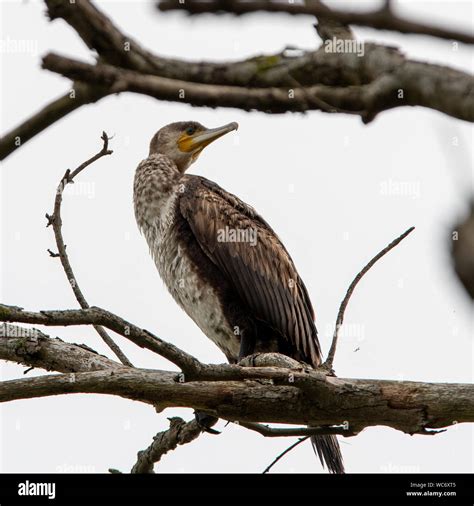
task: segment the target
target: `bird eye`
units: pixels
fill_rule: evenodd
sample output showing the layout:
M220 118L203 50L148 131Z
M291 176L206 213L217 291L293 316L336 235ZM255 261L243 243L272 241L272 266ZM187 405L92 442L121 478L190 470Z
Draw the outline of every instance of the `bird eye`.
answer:
M186 129L186 133L189 135L190 135L194 134L196 129L194 128L196 127L189 127Z

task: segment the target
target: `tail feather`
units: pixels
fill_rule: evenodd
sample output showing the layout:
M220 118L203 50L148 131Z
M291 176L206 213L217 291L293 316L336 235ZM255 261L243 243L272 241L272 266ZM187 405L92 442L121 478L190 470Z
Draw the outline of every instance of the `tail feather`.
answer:
M339 444L336 435L325 435L323 436L312 436L311 441L313 448L317 454L323 467L327 467L330 473L339 474L345 474L344 466Z

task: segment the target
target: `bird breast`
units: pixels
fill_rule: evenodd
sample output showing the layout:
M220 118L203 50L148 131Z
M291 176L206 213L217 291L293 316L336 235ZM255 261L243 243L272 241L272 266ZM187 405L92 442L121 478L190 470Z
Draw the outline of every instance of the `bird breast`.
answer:
M149 246L150 252L161 278L172 296L179 305L198 326L206 336L216 344L230 360L235 361L238 356L240 344L239 337L234 334L232 325L227 319L223 310L220 298L215 288L200 275L198 267L190 256L185 244L178 233L179 227L176 221L182 218L178 210L180 193L176 191L161 199L142 211L146 217L141 228Z

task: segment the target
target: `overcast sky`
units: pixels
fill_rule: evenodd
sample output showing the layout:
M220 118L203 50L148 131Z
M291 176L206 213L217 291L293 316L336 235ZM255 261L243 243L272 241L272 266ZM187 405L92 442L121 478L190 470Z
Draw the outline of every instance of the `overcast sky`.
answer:
M335 362L336 373L341 377L450 382L473 381L472 307L452 273L449 262L449 237L453 223L466 212L466 199L472 182L473 130L469 124L423 108L400 108L385 112L367 127L357 117L319 113L274 115L230 109L192 108L188 105L161 102L139 95L112 96L75 112L42 133L1 164L0 301L34 310L78 307L58 259L51 259L45 249L56 249L51 228L45 228L45 212L51 212L56 185L66 169L75 167L99 149L102 129L112 136L113 154L87 169L66 193L63 206L63 231L77 279L90 304L102 306L176 344L205 362L220 363L226 359L167 294L135 224L132 202L132 183L136 165L147 155L149 139L162 125L179 120L196 120L211 128L235 120L241 128L207 148L190 172L208 177L255 207L277 232L291 254L312 298L323 349L327 352L339 304L352 278L374 254L411 225L417 230L370 271L357 288L349 306ZM7 403L0 407L0 470L6 472L106 472L110 466L127 472L134 463L137 451L146 447L158 431L167 428L166 415L192 419L192 410L172 409L158 415L150 406L111 396L71 395ZM151 2L100 2L100 6L121 29L158 54L186 59L227 60L280 51L286 44L312 50L320 44L310 18L259 14L240 18L203 16L190 19L181 13L157 14ZM50 100L69 90L69 81L40 69L40 57L51 50L92 62L92 54L65 21L47 22L42 1L1 1L2 41L23 41L30 49L26 52L7 50L1 54L1 132L6 132ZM473 430L463 423L435 437L410 436L385 427L370 428L341 444L348 472L473 472ZM168 472L260 472L295 439L269 439L220 421L221 436L206 435L166 456L156 469ZM410 57L473 72L472 48L433 38L356 29L357 37L398 46ZM467 30L473 17L472 2L402 2L398 10L414 18ZM272 472L323 472L308 443L301 445L275 466ZM91 328L47 329L48 334L86 345L113 357ZM117 341L135 365L147 368L176 369L163 359L118 337ZM0 363L1 379L23 377L24 367Z

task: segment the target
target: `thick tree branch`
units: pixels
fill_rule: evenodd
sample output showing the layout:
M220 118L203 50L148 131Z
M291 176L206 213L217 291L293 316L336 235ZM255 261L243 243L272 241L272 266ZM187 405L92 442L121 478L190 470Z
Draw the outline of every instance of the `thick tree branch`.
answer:
M357 432L368 426L384 425L412 434L424 434L431 428L445 427L457 423L474 421L474 386L465 384L440 384L378 380L358 380L326 377L322 380L319 374L306 373L306 389L302 390L289 380L294 370L280 370L287 375L286 384L272 384L268 377L267 381L194 381L181 383L176 380L176 374L164 371L151 371L132 368L56 375L0 382L0 402L70 393L95 393L116 395L152 404L159 409L170 407L191 407L231 421L287 423L291 424L321 426L347 424L350 431ZM225 366L207 366L216 370Z
M86 0L79 0L73 4L52 0L46 0L51 18L61 17L75 29L89 47L95 49L100 56L100 61L142 73L192 83L246 87L259 87L266 88L283 87L287 90L295 88L295 82L303 86L312 86L320 84L332 87L364 85L384 77L387 84L374 87L375 101L390 98L380 96L381 87L388 91L387 82L391 82L396 90L403 90L407 98L392 97L392 107L404 105L420 105L433 108L459 118L474 121L474 88L472 76L449 68L406 60L398 50L380 45L362 43L363 52L346 49L342 52L333 50L324 45L317 51L303 52L300 56L288 55L284 52L276 55L259 56L238 62L227 63L191 62L158 56L142 48L138 43L123 35L120 31L105 15ZM319 2L319 12L327 20L332 11ZM345 108L331 102L329 96L327 102L335 107L359 112L360 104ZM456 112L450 112L456 101L461 101ZM222 105L212 101L201 105L218 106ZM292 107L283 110L300 110ZM244 106L245 111L254 108ZM446 93L450 96L450 100L446 99ZM369 106L368 115L373 108Z
M53 339L36 329L22 327L10 324L0 324L0 359L20 363L31 367L60 372L84 372L108 369L118 369L124 366L99 354L86 346L68 343L57 338Z
M276 354L258 354L250 360L257 367L247 367L224 365L207 365L204 375L208 380L184 382L173 372L144 370L126 367L99 355L86 347L65 343L58 339L51 339L37 330L4 324L0 328L0 358L37 367L75 373L0 382L0 402L69 393L97 393L117 395L151 404L159 411L169 407L191 407L230 421L239 420L240 425L268 437L285 437L306 434L337 434L352 436L369 426L386 425L411 434L437 434L431 429L474 420L474 385L339 379L327 376L318 371L307 369L287 357ZM176 420L167 431L158 434L151 445L139 455L132 472L152 472L154 464L167 452L198 437L202 431L195 421L186 423ZM260 422L288 423L297 425L310 424L320 427L309 429L305 427L283 428L268 427ZM279 363L280 367L267 367L272 363ZM4 315L5 307L0 305L0 312ZM285 369L285 363L295 368Z
M166 78L205 84L262 87L280 86L289 87L294 86L295 81L310 84L317 84L324 81L301 81L308 73L308 68L301 68L299 72L288 74L292 69L290 64L295 62L298 69L305 62L293 56L288 56L285 51L275 55L263 55L230 63L196 62L158 56L141 47L137 42L126 36L100 11L87 0L79 0L72 5L56 0L46 0L51 19L62 18L72 26L88 47L95 50L99 55L99 63L107 63L114 66ZM346 84L353 83L347 80Z
M255 0L188 0L182 2L177 0L157 0L157 7L160 11L183 10L192 15L206 13L231 13L237 15L252 13L259 11L272 12L282 12L294 15L308 15L330 19L337 21L343 24L361 26L384 30L396 31L401 33L427 35L439 38L458 41L470 44L474 44L474 36L472 32L463 32L412 21L399 16L384 4L379 9L366 12L328 9L322 2L313 0L300 3L275 1Z
M114 25L112 21L88 0L76 0L72 2L65 2L61 0L45 0L48 15L51 20L62 18L76 31L90 49L96 50L102 60L114 65L125 68L134 69L138 71L147 72L154 66L154 56L143 48L134 40L130 37L125 35Z
M107 369L121 369L122 365L98 354L86 346L67 343L59 339L52 339L37 329L21 327L9 324L2 324L0 328L0 359L16 362L28 366L61 372L83 372ZM170 429L156 435L151 445L145 450L138 453L137 461L133 468L131 473L146 473L153 472L153 464L159 461L163 455L180 445L188 443L197 438L203 431L202 427L194 420L186 423L178 418L170 418ZM260 424L243 422L239 425L268 437L285 437L308 434L342 434L346 436L350 435L349 431L343 428L275 428ZM289 365L299 367L299 363L282 355L274 354L261 354L252 361L256 365L276 364L284 367Z
M86 0L78 0L73 3L56 0L46 0L51 19L62 18L74 28L88 46L99 53L99 66L95 72L73 60L45 58L44 67L72 78L74 74L90 84L74 84L78 92L75 99L70 101L64 96L6 135L0 142L0 159L4 159L17 147L72 110L82 105L121 91L135 91L163 100L170 100L208 107L232 107L269 112L320 110L326 112L359 114L365 122L369 122L380 112L403 105L427 107L466 121L474 121L474 88L472 76L447 67L408 60L395 48L361 42L357 50L332 51L325 44L317 51L294 53L283 52L275 55L264 55L230 63L192 62L156 56L125 35L99 10ZM319 31L324 41L332 37L351 38L350 30L339 29L329 24L329 18L320 18ZM108 70L104 63L114 67ZM134 73L127 74L124 69Z
M36 329L22 327L10 324L1 324L0 329L0 359L15 362L32 367L65 373L94 371L108 369L118 370L124 366L99 354L84 345L70 344L57 338L53 339ZM179 445L189 443L198 437L203 431L195 420L185 423L180 418L170 418L170 430L156 434L152 444L147 449L138 453L138 459L131 472L138 473L148 473L153 472L153 464L159 461L164 454L174 449Z
M44 58L43 67L70 78L75 77L92 85L109 86L109 93L133 92L144 94L160 100L182 102L197 106L220 107L232 107L248 110L257 110L269 113L300 112L311 110L321 110L327 112L338 112L338 109L344 109L347 113L361 114L370 107L371 93L376 89L370 85L358 88L334 88L323 85L305 88L252 88L194 83L138 73L103 64L92 65L53 54L49 54ZM379 87L379 92L385 93L394 91L384 87Z
M43 61L44 68L61 74L72 79L76 79L101 86L109 86L109 93L118 93L126 91L145 94L161 100L183 102L198 106L221 107L232 107L248 110L257 110L269 113L296 112L311 110L317 110L337 112L341 110L362 116L365 122L371 121L379 113L394 107L406 105L430 107L467 121L474 121L474 81L461 72L445 69L442 77L442 67L414 62L403 66L404 72L393 69L391 73L381 76L367 84L356 86L330 86L322 84L313 86L277 88L278 87L256 88L192 83L138 73L103 64L92 65L53 54L49 54ZM323 101L326 107L320 107Z

